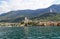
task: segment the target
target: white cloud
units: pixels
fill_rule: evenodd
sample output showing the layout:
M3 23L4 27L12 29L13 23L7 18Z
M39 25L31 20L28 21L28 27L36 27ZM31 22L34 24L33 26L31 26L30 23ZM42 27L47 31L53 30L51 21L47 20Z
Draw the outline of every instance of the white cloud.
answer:
M0 13L4 13L10 11L11 9L7 2L6 1L2 1L2 4L0 6Z
M28 9L33 9L44 8L48 7L53 4L53 2L56 0L10 0L8 1L1 1L2 3L0 6L0 12L7 12L11 10L15 10Z
M10 6L11 4L12 8L21 9L32 9L43 8L47 7L55 0L12 0L14 1L10 0Z

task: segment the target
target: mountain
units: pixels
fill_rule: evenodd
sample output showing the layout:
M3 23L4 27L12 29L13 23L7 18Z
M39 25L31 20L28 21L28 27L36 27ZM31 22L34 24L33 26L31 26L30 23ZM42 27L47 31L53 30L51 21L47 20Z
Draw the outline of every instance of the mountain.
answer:
M41 14L43 18L46 14L47 18L49 16L47 15L50 11L51 8L52 10L52 11L56 13L60 13L60 5L57 5L55 4L47 8L34 10L21 10L11 11L0 15L0 22L5 22L10 21L8 22L13 22L17 20L19 20L17 22L22 20L23 19L25 18L23 17L35 18L33 17L38 17L39 16L40 18ZM52 15L54 15L53 13Z
M39 16L34 17L30 19L36 20L45 21L60 21L60 13L57 13L53 12L51 13L45 13Z
M60 13L51 12L53 13L48 12L50 13L46 13L33 17L29 18L32 20L36 20L45 21L60 21ZM24 17L18 17L14 19L5 19L0 21L1 22L20 22L24 20Z

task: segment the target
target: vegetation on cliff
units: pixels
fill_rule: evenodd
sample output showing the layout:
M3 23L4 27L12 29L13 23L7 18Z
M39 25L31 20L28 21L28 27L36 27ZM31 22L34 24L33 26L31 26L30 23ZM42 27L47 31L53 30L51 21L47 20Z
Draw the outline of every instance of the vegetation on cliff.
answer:
M28 19L34 20L47 21L60 21L60 13L56 13L52 12L53 13L48 12L50 13L46 13L38 15L32 17L32 16L27 18L30 18ZM0 19L3 18L3 20L0 20L0 22L19 22L23 21L25 17L24 16L20 17L17 17L9 19L9 18L7 15L8 18L2 17L0 17ZM5 18L5 19L4 20L4 18Z
M39 16L37 16L31 19L35 20L34 19L36 20L45 21L60 21L60 13L46 13Z

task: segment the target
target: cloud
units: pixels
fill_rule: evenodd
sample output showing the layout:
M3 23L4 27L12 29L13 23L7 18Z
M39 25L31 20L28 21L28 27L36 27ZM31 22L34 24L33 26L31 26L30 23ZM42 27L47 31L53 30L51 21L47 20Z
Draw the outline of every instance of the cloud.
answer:
M6 1L2 1L2 4L0 4L0 13L4 13L10 11L11 9L7 2Z
M45 8L49 6L50 4L51 6L51 3L55 0L12 0L14 1L10 0L10 6L11 4L12 8L21 9L34 9L41 8Z
M1 4L0 5L0 12L2 13L14 10L19 10L28 9L32 9L32 10L36 9L50 7L48 6L52 5L55 0L5 0L1 1L3 3Z
M60 4L60 0L56 0L52 3L56 4Z

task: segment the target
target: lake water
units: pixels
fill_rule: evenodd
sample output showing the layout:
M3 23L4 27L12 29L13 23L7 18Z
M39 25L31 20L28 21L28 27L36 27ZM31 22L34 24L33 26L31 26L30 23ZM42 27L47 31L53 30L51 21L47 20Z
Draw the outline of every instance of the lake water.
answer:
M0 39L60 39L60 27L58 26L51 26L53 27L49 26L44 26L46 27L42 26L32 26L28 27L0 27Z

